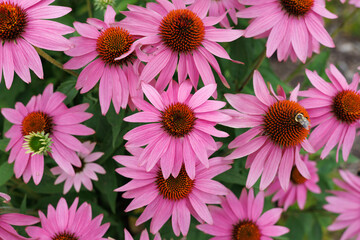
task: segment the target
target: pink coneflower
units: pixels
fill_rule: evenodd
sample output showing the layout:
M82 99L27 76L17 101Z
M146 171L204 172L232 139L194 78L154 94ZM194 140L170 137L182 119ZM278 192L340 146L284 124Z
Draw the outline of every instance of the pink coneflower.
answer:
M115 156L114 159L126 167L115 169L119 174L133 179L128 183L114 191L126 191L122 196L125 198L135 198L124 211L129 211L146 206L145 210L137 220L136 226L152 218L150 229L151 233L157 233L166 221L172 216L172 225L175 235L179 236L181 232L185 237L189 229L191 215L201 222L214 223L206 204L213 204L220 203L219 195L225 195L229 192L223 185L216 181L212 180L213 177L231 168L232 161L226 161L219 157L209 159L209 168L205 168L202 164L196 164L195 169L196 173L196 177L192 180L186 172L184 165L180 164L180 170L177 176L171 176L166 179L163 174L163 170L158 163L151 171L146 171L145 167L141 167L136 163L144 149L132 149L133 156Z
M277 49L277 56L279 61L286 60L289 56L295 62L297 58L304 63L307 58L311 56L313 52L319 53L320 42L323 46L331 47L335 47L333 40L324 27L324 23L322 17L333 19L337 16L329 12L325 7L324 0L268 0L264 1L242 0L241 3L245 5L253 5L250 7L239 11L237 16L241 18L252 18L253 20L245 31L245 37L268 37L266 53L267 57L271 57Z
M54 21L44 20L57 18L65 15L71 11L71 7L49 6L52 1L27 0L28 1L8 0L0 0L0 80L3 71L6 88L10 89L13 81L15 71L23 81L27 83L31 83L30 68L39 78L43 78L43 71L40 58L34 47L57 51L63 51L69 49L71 45L70 41L62 36L73 32L73 28L67 26Z
M355 6L356 7L360 8L360 0L349 0L348 3ZM345 3L347 1L345 0L341 0L341 3Z
M169 177L171 172L175 176L177 176L183 163L187 173L192 180L195 176L195 166L198 159L205 167L209 166L207 151L209 151L217 149L216 143L211 136L222 137L228 137L227 133L218 130L214 127L217 123L229 120L231 117L217 111L226 104L225 102L210 100L207 99L216 91L216 84L210 84L197 91L194 95L190 94L192 87L188 80L179 85L176 81L172 81L167 91L160 94L151 86L145 83L142 86L144 93L151 103L151 105L143 100L134 100L136 106L143 111L124 118L128 122L146 122L151 124L144 125L137 127L125 134L124 139L128 140L125 146L128 148L146 146L139 158L141 165L146 165L146 170L150 171L156 164L159 160L165 178Z
M39 222L39 219L35 217L22 214L14 213L8 213L4 214L0 214L0 239L7 240L18 240L29 239L19 235L16 231L11 225L20 226L26 226L35 224ZM0 192L0 197L3 198L5 203L9 202L11 198L10 197L9 195Z
M76 175L72 165L77 167L81 167L81 162L75 151L88 151L73 135L92 135L94 131L80 123L92 117L92 114L85 112L89 105L85 104L78 105L68 109L63 102L67 96L59 92L53 92L53 85L49 84L45 89L42 95L32 97L25 107L20 101L15 104L15 109L4 108L0 111L8 121L14 124L5 134L6 137L11 139L5 151L11 150L8 162L10 163L15 162L14 166L14 170L16 178L23 176L24 182L28 182L32 176L35 184L39 184L43 176L44 164L44 155L48 153L64 171L71 175Z
M148 82L160 73L156 83L156 87L160 92L168 85L177 67L178 71L178 82L182 83L188 74L195 89L198 83L199 73L205 85L216 83L210 65L211 65L217 73L225 86L230 87L221 72L219 65L213 55L223 58L231 60L228 54L217 42L230 42L242 36L243 30L222 29L218 29L212 26L223 20L224 16L215 17L206 17L210 6L210 0L198 0L189 6L185 6L185 2L181 0L174 0L173 3L166 0L162 1L158 0L158 4L154 3L148 3L146 9L138 6L128 5L129 11L122 13L127 17L119 23L133 35L138 35L143 37L134 43L134 48L139 44L144 45L144 51L147 46L152 46L151 50L154 51L147 57L144 53L138 54L139 58L147 63L140 76L140 80Z
M101 152L96 152L92 153L95 147L96 143L92 143L88 141L83 143L83 147L88 151L83 153L81 150L77 151L77 155L78 155L81 161L81 167L75 167L75 175L71 175L66 172L60 167L55 167L50 170L55 175L59 175L54 184L58 184L65 181L64 188L64 195L68 192L73 185L77 193L78 191L79 193L81 185L84 185L90 192L93 189L92 180L97 181L98 179L96 173L105 174L105 169L98 164L93 162L97 160L104 154Z
M300 95L308 98L301 101L301 103L307 110L312 120L313 126L318 125L310 135L309 140L314 149L318 150L325 145L320 157L324 159L335 146L338 145L337 149L336 160L338 160L338 154L341 147L343 159L346 161L348 157L354 141L360 117L360 95L357 90L359 82L359 74L355 74L352 83L348 84L345 78L334 65L331 64L329 69L326 69L326 73L329 78L331 83L325 81L315 72L306 69L306 74L312 84L315 88L300 92Z
M101 224L103 216L102 214L92 219L92 212L91 205L85 202L77 209L78 203L78 198L76 198L69 209L65 199L61 198L58 203L56 209L52 205L48 204L47 218L43 212L39 211L39 214L42 227L32 226L26 228L26 231L29 236L36 239L69 240L106 240L103 237L110 225L109 223Z
M71 69L78 69L86 66L79 76L76 86L77 89L81 89L80 93L85 93L92 89L100 79L99 90L99 98L102 114L106 114L112 101L117 114L121 108L125 108L128 104L133 108L130 97L138 97L142 95L139 86L139 72L142 67L139 60L135 58L135 54L130 49L135 39L128 31L118 25L115 21L116 12L109 4L104 17L104 22L98 19L90 18L87 20L87 24L75 22L74 27L81 36L69 38L76 47L64 52L73 58L64 64L64 68ZM120 60L115 60L116 57L122 56L127 53L127 56Z
M149 240L149 236L147 231L145 228L142 232L139 240ZM129 232L125 229L124 230L125 240L133 240L133 238ZM154 240L161 240L161 237L159 233L157 233L154 238Z
M214 221L213 225L207 224L202 224L197 226L198 229L208 234L215 236L213 239L254 240L268 240L273 239L270 237L277 237L287 233L289 231L286 227L274 225L279 219L283 210L280 208L273 208L262 214L264 202L264 196L263 192L259 192L255 198L254 195L253 189L250 189L248 195L246 189L243 190L239 199L231 192L224 198L222 200L221 204L222 208L215 206L210 206L210 211Z
M306 203L307 193L308 190L314 193L320 194L321 190L317 184L316 184L319 180L317 173L316 163L308 160L308 154L301 158L303 159L310 173L310 180L303 177L295 166L292 169L291 173L289 186L287 190L285 191L281 188L279 180L277 178L268 188L266 194L269 195L275 194L272 199L273 202L278 201L278 205L282 207L282 205L286 211L289 206L293 205L297 201L298 205L300 209L304 209L305 203Z
M352 239L353 238L360 239L360 178L354 175L348 171L340 170L340 175L344 181L336 179L333 180L335 184L339 187L345 191L338 190L334 190L330 192L336 196L325 197L328 203L323 207L328 211L340 214L335 220L333 224L328 227L328 230L332 231L336 231L342 229L347 228L344 232L340 240Z
M233 116L233 120L220 124L238 128L252 128L238 137L229 144L229 148L237 148L225 159L234 159L244 157L248 155L246 165L250 170L246 184L247 188L251 188L261 175L260 190L264 190L273 180L277 173L282 188L286 190L289 184L291 171L294 163L299 171L306 179L310 179L310 174L304 162L300 156L300 150L302 146L309 153L315 152L306 138L309 134L310 124L309 116L304 107L297 102L297 98L299 85L293 90L288 101L282 88L279 89L277 96L271 88L272 94L270 94L262 77L258 71L255 71L253 80L254 84L255 96L244 94L225 94L226 100L238 111L230 110L222 110Z

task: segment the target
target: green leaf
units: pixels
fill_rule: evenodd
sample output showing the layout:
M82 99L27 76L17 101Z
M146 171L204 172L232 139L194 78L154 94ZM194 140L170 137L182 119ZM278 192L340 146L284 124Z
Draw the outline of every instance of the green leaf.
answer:
M106 164L102 167L104 167L106 171L106 175L99 175L99 181L95 182L95 186L104 194L107 201L108 202L112 212L115 213L116 211L116 201L117 193L113 191L118 187L117 183L117 179L115 174L115 170L116 166L115 165L115 161L107 161L110 159L107 159Z
M238 169L237 170L235 166L233 167L227 171L215 177L214 180L220 181L221 182L235 184L245 186L246 180L247 175L245 170L242 170L242 171Z
M20 207L20 211L21 213L25 214L27 209L27 195L26 193L21 203Z
M4 139L0 139L0 150L4 152L7 152L5 151L7 144L8 146L9 141L10 140L6 138Z
M122 125L124 116L125 114L125 110L120 111L119 115L118 113L117 115L114 109L115 108L110 108L106 116L106 118L109 124L111 125L112 129L112 144L113 148L115 148L117 144L117 142L122 141L122 138L118 138L120 137L119 134L121 130Z
M59 91L63 93L67 96L65 100L64 101L65 104L70 104L74 98L75 98L78 93L78 92L75 88L76 83L76 79L72 78L74 79L71 79L61 83L57 89L57 91Z
M316 220L313 225L312 228L311 234L309 234L310 239L317 240L321 240L322 238L322 229L320 224L319 221Z
M303 240L304 238L304 228L303 223L299 218L294 216L290 216L287 221L286 224L286 225L290 230L290 232L286 235L289 235L289 239L294 240Z
M1 186L7 182L13 175L14 174L13 169L13 164L10 164L6 162L4 162L0 167L0 186Z

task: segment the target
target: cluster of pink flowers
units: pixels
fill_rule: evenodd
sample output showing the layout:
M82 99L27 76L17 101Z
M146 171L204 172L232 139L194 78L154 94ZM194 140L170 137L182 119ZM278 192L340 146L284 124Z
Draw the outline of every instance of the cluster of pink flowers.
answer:
M129 11L120 12L126 17L119 22L115 21L116 11L109 5L104 14L104 21L90 17L85 23L73 22L78 35L67 40L63 35L74 32L74 28L47 19L59 18L70 12L70 8L49 5L53 0L0 0L0 81L3 71L6 88L11 87L15 72L25 83L31 83L30 68L39 78L43 78L42 65L38 54L39 48L60 51L73 58L63 65L65 69L82 69L75 87L82 94L94 89L99 81L99 101L102 115L106 115L112 103L116 113L128 107L137 112L125 117L124 122L141 123L122 136L127 141L124 146L129 154L112 157L122 166L115 171L119 174L132 180L114 191L123 192L122 198L132 199L125 212L145 208L135 223L139 225L151 219L150 230L156 240L161 239L159 231L170 218L173 232L177 236L188 234L192 216L199 222L198 229L219 239L266 240L286 234L290 229L276 224L283 212L296 202L301 210L306 206L307 192L320 193L316 164L308 156L323 148L319 158L324 159L337 144L336 161L341 149L343 161L347 161L359 127L360 113L359 74L355 74L350 85L334 64L325 70L330 82L321 78L318 73L306 69L306 74L313 87L300 92L300 84L292 90L288 99L283 88L279 87L275 93L273 86L267 84L258 70L254 71L253 82L254 95L240 93L224 95L232 109L224 109L226 102L217 100L217 85L213 69L224 86L230 87L215 56L238 64L242 62L233 60L219 42L231 42L243 36L247 38L266 38L266 56L270 57L277 51L278 60L306 61L314 52L319 53L321 45L335 47L333 40L325 28L323 17L333 19L337 16L328 11L323 0L220 0L161 0L146 3L145 7L128 5ZM95 161L102 158L104 152L94 152L96 142L82 142L74 136L89 136L96 132L83 123L93 116L85 110L90 106L86 103L68 107L63 103L67 95L55 91L50 83L41 94L32 97L26 105L18 101L13 108L2 108L1 113L13 125L4 135L10 140L6 148L10 153L7 161L14 164L15 178L22 178L26 184L32 179L37 186L44 175L45 159L48 155L58 165L50 169L51 173L58 176L54 184L64 183L63 194L68 193L73 186L78 193L82 185L89 191L93 190L93 182L98 180L97 174L106 174L105 169ZM0 215L0 239L26 239L18 234L10 225L27 225L26 232L33 239L101 240L110 226L109 222L101 225L103 214L92 219L91 205L85 202L79 207L77 197L69 208L66 201L62 197L55 208L48 205L47 216L39 210L39 218L13 213ZM340 214L328 230L347 229L341 239L360 238L360 179L347 171L339 171L344 181L333 180L343 191L332 191L325 209ZM247 157L245 167L249 169L246 184L239 198L214 177L230 169L234 160ZM234 150L224 157L211 156L222 147L221 139L230 136L218 125L247 130L229 143L228 148ZM279 207L263 212L265 195L272 195ZM236 25L239 18L250 19L247 29L241 30L232 28L228 15ZM144 230L139 239L149 239L148 231ZM125 240L133 239L130 233L124 229ZM259 191L255 195L253 187L259 180ZM11 200L6 194L0 193L5 200ZM28 226L40 222L41 226Z

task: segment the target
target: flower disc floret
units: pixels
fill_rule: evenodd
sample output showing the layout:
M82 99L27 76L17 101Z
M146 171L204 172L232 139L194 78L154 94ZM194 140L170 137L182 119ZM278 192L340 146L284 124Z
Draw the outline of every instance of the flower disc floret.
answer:
M304 178L301 174L297 168L297 167L294 166L291 172L291 176L290 178L292 182L293 183L297 185L298 184L303 184L309 179Z
M50 137L49 139L49 133L46 133L46 135L44 131L42 132L35 133L33 132L29 134L24 137L25 142L22 146L28 151L24 152L27 154L32 152L32 156L36 154L46 154L51 151L51 147L52 141Z
M26 136L32 133L44 132L46 134L50 134L52 131L53 121L51 117L47 114L43 112L39 111L35 111L37 112L32 112L30 113L23 119L22 124L22 132L23 136Z
M175 52L190 52L197 49L201 44L204 38L205 34L205 28L203 23L201 19L193 12L187 9L177 9L169 12L162 20L160 27L160 34L164 44Z
M161 122L164 129L172 136L179 138L179 137L183 137L189 133L193 128L194 127L196 118L193 111L190 107L185 104L181 103L175 103L177 104L172 104L167 107L162 114L162 120Z
M20 37L24 30L28 22L27 19L27 15L25 11L20 7L16 4L8 2L3 2L1 3L0 4L0 39L2 40L9 41L14 40Z
M241 221L236 225L234 226L233 231L232 240L260 240L261 235L260 232L259 228L251 221L245 220L247 221Z
M194 180L191 180L187 174L184 166L183 166L180 171L178 176L175 178L171 175L168 179L164 179L161 169L158 170L156 182L157 187L159 191L163 196L165 198L171 200L178 200L186 198L192 190L192 189L194 185Z
M280 0L280 2L284 10L290 15L296 16L296 17L305 15L313 6L314 4L314 0Z
M115 59L128 51L133 43L134 39L132 35L130 35L128 31L120 27L110 27L103 31L97 40L96 49L98 53L100 58L107 64L112 65L123 65L131 59L131 55L123 59L119 60L115 60Z
M309 127L302 123L302 119L304 122L309 121L309 116L305 108L296 102L288 100L283 100L277 102L270 106L264 117L264 126L265 134L267 134L274 143L283 147L290 147L295 146L299 144L306 138L309 133Z
M345 122L349 124L353 123L359 120L360 118L360 95L356 92L353 90L344 90L340 92L334 97L333 102L332 109L334 113L338 120Z
M56 234L53 238L52 236L52 240L78 240L79 238L74 236L74 234L69 233L65 232L64 233L58 234Z

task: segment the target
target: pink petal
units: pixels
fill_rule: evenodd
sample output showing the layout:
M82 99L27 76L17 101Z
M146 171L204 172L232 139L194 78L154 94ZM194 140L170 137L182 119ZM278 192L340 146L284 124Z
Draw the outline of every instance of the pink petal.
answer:
M287 189L289 184L291 171L294 163L294 150L293 148L289 148L284 151L280 164L278 172L278 177L282 188L285 192Z
M101 109L102 114L105 115L107 112L110 106L112 95L112 77L113 77L111 73L110 67L105 67L103 74L100 80L99 89L99 98Z
M193 54L193 60L195 64L195 66L201 77L203 82L204 82L204 85L213 84L215 84L215 79L210 66L208 62L204 56L199 52L198 51L194 51Z
M74 21L74 26L77 32L84 37L89 38L96 39L99 37L100 33L97 28L91 25L85 23L75 22Z
M292 23L293 23L292 29L293 28L291 39L293 48L296 54L300 60L305 64L308 52L308 42L309 34L308 32L303 18L297 18L299 19L295 19Z
M331 37L324 27L320 20L314 13L311 12L310 11L305 19L305 22L309 31L314 38L322 44L326 46L331 48L335 47L334 43Z
M310 179L311 177L309 170L307 166L303 160L301 158L299 152L295 152L295 164L298 170L303 177L307 179Z
M165 107L161 96L160 95L157 90L150 85L145 83L142 83L142 88L144 93L149 100L157 109L161 111L164 110Z
M258 152L257 152L253 162L250 167L250 170L247 178L246 185L247 188L251 188L256 182L260 176L263 171L264 167L264 163L266 158L269 154L269 152L273 146L272 144L267 143L261 148L260 148Z
M68 7L56 6L45 6L41 7L31 8L27 10L27 14L32 18L37 19L52 19L61 17L65 15L70 12L71 12L72 9Z
M336 90L333 88L331 86L328 82L326 82L315 72L309 71L311 70L306 69L305 71L307 76L312 84L319 90L323 93L329 96L333 96L336 94Z
M104 18L104 22L108 24L114 23L115 21L115 17L116 13L115 11L110 4L106 6L108 7L107 8L105 12Z
M189 196L188 197L192 206L202 219L209 224L213 224L213 220L208 208L207 207L204 203L200 201L200 199L193 194L189 194Z
M262 102L266 105L269 106L274 103L274 99L271 97L269 92L267 88L263 78L259 72L260 71L255 70L254 72L253 79L254 89L256 97Z
M2 49L3 61L3 65L2 65L5 83L7 89L10 89L11 86L13 81L14 75L14 65L13 54L11 50L11 45L12 43L5 41L5 42Z
M212 28L210 28L205 30L205 39L206 39L213 42L231 42L239 38L244 34L244 30L223 29Z
M215 85L217 84L210 84L206 86L205 86L196 92L190 99L188 103L189 107L195 109L199 106L203 104L215 91L217 86Z
M164 69L168 63L173 53L169 50L165 49L159 53L147 63L140 76L140 80L142 80L146 82L150 82L151 81L156 77L158 73Z
M275 146L274 145L274 149L271 152L266 162L264 167L264 171L261 180L260 185L260 189L261 191L265 190L274 179L276 174L278 170L282 152L281 149Z
M259 136L261 137L257 137L247 143L242 145L236 149L229 155L224 158L226 160L230 160L240 158L248 155L256 151L263 146L267 139L267 137Z
M35 155L31 157L31 170L33 179L35 184L38 185L40 182L42 178L44 169L44 159L43 155L35 154Z

